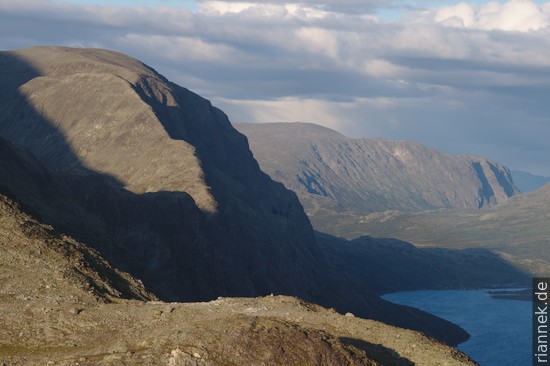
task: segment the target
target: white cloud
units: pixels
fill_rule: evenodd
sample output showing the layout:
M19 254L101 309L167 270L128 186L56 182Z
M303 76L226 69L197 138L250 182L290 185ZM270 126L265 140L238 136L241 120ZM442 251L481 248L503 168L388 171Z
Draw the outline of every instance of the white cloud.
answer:
M547 5L540 6L530 0L510 0L505 3L494 1L479 5L475 4L461 3L451 6L443 7L429 12L436 22L449 26L488 30L496 30L526 32L545 28L549 25L550 19L550 13Z
M224 1L208 0L200 3L198 7L199 12L213 16L233 15L237 14L248 17L261 17L265 18L276 17L280 19L285 18L312 19L321 19L332 15L332 13L321 8L307 5L302 2L283 2L279 3L275 2L252 2Z
M257 122L261 123L277 121L311 121L332 128L341 129L345 123L341 117L344 111L357 108L355 104L350 102L339 102L323 101L319 100L288 97L275 100L241 100L221 99L217 100L218 104L225 106L224 110L230 114L236 114L240 116L239 122Z
M314 0L302 0L298 1L280 0L258 0L249 2L245 2L238 0L201 0L199 4L198 8L204 10L213 10L217 12L229 12L236 13L247 10L251 8L264 9L278 5L285 7L289 10L293 9L297 10L301 13L304 9L311 16L327 15L329 12L348 13L350 14L359 12L370 11L380 5L391 5L399 2L394 0L326 0L322 1Z
M375 77L390 78L397 78L405 73L407 69L394 64L388 60L382 59L373 58L366 61L365 62L364 72L368 75Z
M229 59L236 60L240 57L245 57L229 46L222 44L209 43L202 40L186 36L168 36L152 35L128 34L118 40L120 44L126 44L132 47L139 45L154 53L162 53L164 58L177 62L183 59L194 61L223 62Z
M303 27L295 30L293 36L299 43L300 48L312 54L319 54L324 56L328 56L332 58L337 59L339 52L339 43L334 31L332 31L316 27Z
M251 8L254 6L254 3L248 2L238 2L216 1L205 1L199 4L198 9L202 13L214 15L222 15L230 13L239 13Z

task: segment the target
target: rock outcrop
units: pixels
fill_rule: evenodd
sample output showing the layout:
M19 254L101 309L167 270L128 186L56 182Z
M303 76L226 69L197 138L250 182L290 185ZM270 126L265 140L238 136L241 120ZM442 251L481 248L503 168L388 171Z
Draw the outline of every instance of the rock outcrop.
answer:
M81 303L91 304L112 302L124 298L144 301L157 299L154 295L146 290L141 282L112 266L96 251L55 230L50 226L44 225L21 210L19 205L0 193L0 244L2 252L0 263L2 269L1 284L1 296L5 302L11 299L21 301L51 303L66 301L76 304ZM2 312L2 317L13 321L9 312Z
M278 289L283 292L304 295L311 292L310 285L318 269L309 260L296 266L295 258L315 258L314 237L307 218L295 196L260 171L247 146L246 139L232 128L226 116L207 101L181 87L171 84L151 69L132 58L111 51L47 47L2 54L2 88L0 120L0 135L19 147L29 151L59 180L63 180L66 190L75 202L96 218L119 245L131 251L143 265L141 274L166 298L200 300L229 294L250 295L264 294ZM52 223L63 224L61 212L39 212ZM109 252L103 243L89 237L84 238L101 251ZM81 225L74 223L63 228L80 237ZM267 262L271 264L265 268L250 264ZM290 281L288 272L303 281ZM123 261L113 252L115 262Z

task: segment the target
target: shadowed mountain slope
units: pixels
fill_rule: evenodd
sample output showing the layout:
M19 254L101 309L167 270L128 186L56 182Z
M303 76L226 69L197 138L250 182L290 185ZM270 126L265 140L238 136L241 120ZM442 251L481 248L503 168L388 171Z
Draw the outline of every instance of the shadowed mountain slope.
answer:
M74 304L85 303L109 302L122 298L141 300L156 300L155 296L144 289L143 284L125 273L113 267L94 250L56 231L50 227L42 224L21 210L19 205L0 193L0 246L3 254L0 259L1 277L1 295L16 297L23 300L41 300L47 302L71 299Z
M286 292L307 294L316 271L312 265L295 266L291 258L314 258L314 237L307 218L295 196L261 172L248 149L245 138L234 131L225 115L198 96L165 80L148 67L129 57L110 51L45 47L3 54L2 80L9 86L14 79L19 82L1 93L0 135L30 152L64 184L82 206L100 221L117 242L137 255L166 295L194 299L210 298L238 290L244 295L265 293L276 287ZM171 278L154 275L161 269L174 271L188 263L191 271L178 280L179 288L172 283L162 285ZM262 263L269 258L273 263L267 268L230 263L233 256L242 259L245 263ZM305 281L289 281L284 272L293 272ZM214 286L200 286L201 278ZM53 217L64 214L52 209ZM218 243L216 248L200 243ZM221 263L209 263L209 256Z
M342 207L363 212L383 211L391 209L411 211L439 208L479 208L493 206L519 192L513 182L508 169L496 162L473 156L454 156L408 141L389 141L382 139L354 139L346 137L334 131L314 124L298 123L265 123L259 124L239 124L235 127L248 137L253 154L265 172L298 194L308 213L314 215L317 208L337 210Z
M394 239L386 239L363 236L349 241L326 234L317 233L318 242L327 257L343 271L355 278L359 278L368 283L370 288L380 294L401 291L444 289L473 289L499 287L519 287L530 286L531 277L494 253L485 249L476 249L454 250L439 248L418 248L409 243Z
M274 296L258 299L219 299L213 302L188 304L155 301L155 296L145 290L140 282L114 268L94 250L43 224L24 212L19 205L0 193L0 359L5 365L86 364L117 365L193 365L213 366L233 364L368 365L438 365L444 362L450 365L475 365L467 356L419 333L391 327L380 323L342 315L298 299Z
M207 101L185 89L169 82L150 68L131 58L112 51L51 47L41 47L0 54L0 136L11 142L0 149L4 154L1 184L8 195L46 222L97 249L115 265L142 280L161 299L190 301L214 299L220 296L257 296L271 293L292 295L346 312L420 330L451 344L463 341L468 335L456 326L422 312L383 301L363 281L352 278L329 264L317 246L312 228L296 196L261 172L248 147L246 138L233 129L226 116Z

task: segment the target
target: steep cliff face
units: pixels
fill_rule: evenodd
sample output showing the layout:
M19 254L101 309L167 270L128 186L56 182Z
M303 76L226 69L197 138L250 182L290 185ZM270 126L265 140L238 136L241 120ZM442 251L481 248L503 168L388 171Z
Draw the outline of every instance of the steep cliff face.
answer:
M233 129L226 116L207 101L185 89L169 82L150 68L131 58L112 51L48 47L0 53L0 136L11 142L1 151L7 155L2 162L2 186L4 191L47 223L96 248L114 264L138 277L160 298L171 300L206 300L224 296L257 296L271 293L292 295L345 311L424 331L451 344L464 340L468 335L457 327L424 313L384 302L369 289L367 285L330 266L317 246L312 228L296 196L261 172L248 147L246 138Z
M176 281L186 285L158 285L175 295L198 299L228 294L237 291L247 295L265 293L274 288L295 293L307 293L316 271L312 263L298 266L294 258L315 256L313 235L308 221L295 196L261 172L249 150L245 138L234 130L223 113L198 96L168 81L138 61L117 53L99 50L81 50L47 47L4 54L2 81L13 87L3 90L0 135L35 155L46 167L61 176L75 194L75 199L101 220L117 241L147 262L145 270L162 283L170 278L157 278L156 272L179 271L178 267L190 266L193 270ZM242 258L245 264L270 261L271 265L265 268L234 265L231 258ZM289 281L288 271L304 281ZM201 279L207 280L210 286L201 286ZM215 249L205 243L216 243Z
M427 148L415 142L403 141L389 141L382 139L352 139L320 126L302 123L270 123L266 124L240 124L235 127L249 138L251 149L262 168L276 180L284 183L286 187L297 192L308 211L318 207L328 208L337 206L364 212L382 211L390 209L412 211L439 208L479 208L493 206L519 192L513 182L508 169L496 162L472 156L454 156Z

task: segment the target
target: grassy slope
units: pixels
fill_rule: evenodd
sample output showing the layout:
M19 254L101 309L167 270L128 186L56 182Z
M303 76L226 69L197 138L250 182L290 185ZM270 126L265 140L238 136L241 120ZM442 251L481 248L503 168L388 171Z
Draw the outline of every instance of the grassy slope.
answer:
M326 210L318 210L310 214L313 223L317 230L323 230L332 234L349 238L354 238L364 235L379 237L393 237L408 241L419 246L434 246L454 249L475 248L490 249L533 273L542 274L550 274L550 247L548 243L550 236L550 184L537 191L514 197L490 209L482 210L445 210L414 213L406 213L394 211L364 215L352 212L339 214Z

